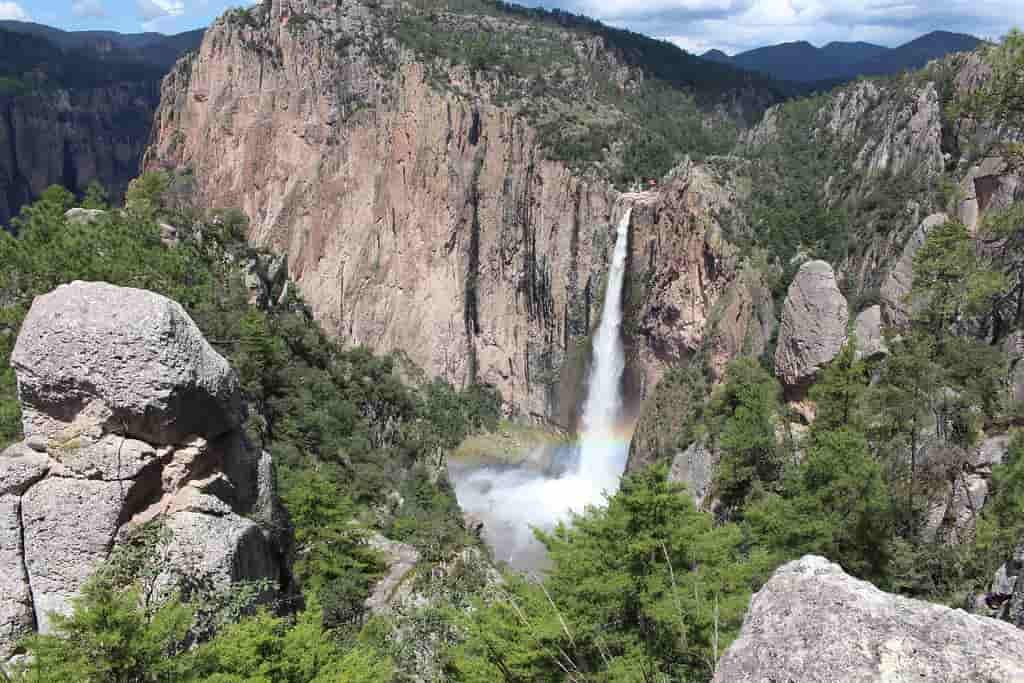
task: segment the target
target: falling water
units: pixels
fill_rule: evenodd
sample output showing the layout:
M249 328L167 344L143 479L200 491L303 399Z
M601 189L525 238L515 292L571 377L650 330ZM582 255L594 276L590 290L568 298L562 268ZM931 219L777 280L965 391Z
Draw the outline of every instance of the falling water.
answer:
M572 515L581 513L589 506L603 504L605 494L617 491L628 453L629 437L621 428L622 416L621 388L625 362L622 340L622 293L628 249L628 235L632 209L627 207L618 225L601 320L593 341L592 363L578 444L561 449L554 457L553 467L541 472L534 466L490 466L467 468L450 465L449 470L462 509L483 518L485 538L494 549L496 557L519 569L539 569L547 563L544 549L533 536L533 528L549 530L562 521L569 521Z
M633 208L627 207L617 229L617 236L607 286L601 321L593 343L593 357L587 397L584 405L582 435L580 447L578 476L594 484L598 490L615 491L624 469L629 445L617 435L622 409L621 385L625 362L621 331L622 319L622 294L628 248L628 232Z

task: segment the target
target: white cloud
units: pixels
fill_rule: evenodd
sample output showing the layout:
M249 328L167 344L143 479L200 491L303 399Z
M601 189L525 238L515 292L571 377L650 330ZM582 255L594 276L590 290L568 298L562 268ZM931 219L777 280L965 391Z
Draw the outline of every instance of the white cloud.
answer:
M18 3L10 1L0 1L0 20L12 20L27 21L32 20L30 16Z
M169 18L181 16L185 11L184 0L136 0L136 8L144 29L150 31L159 29L161 24Z
M77 17L85 17L98 18L107 16L102 0L72 0L72 13Z

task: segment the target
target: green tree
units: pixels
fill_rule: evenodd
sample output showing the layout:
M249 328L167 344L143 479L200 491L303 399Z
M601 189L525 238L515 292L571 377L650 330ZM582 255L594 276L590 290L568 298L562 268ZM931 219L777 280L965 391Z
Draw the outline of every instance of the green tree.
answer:
M858 431L862 429L865 421L864 408L864 397L867 391L868 377L865 362L856 359L857 340L853 337L824 371L809 391L809 396L816 406L816 416L813 426L815 430L824 431L848 428Z
M468 638L452 652L452 672L461 680L702 680L710 675L718 656L738 633L751 589L766 570L761 554L748 555L740 529L732 524L716 525L711 515L697 511L684 487L669 483L663 465L624 478L620 492L610 500L607 508L597 508L541 537L548 548L553 566L542 585L519 579L510 580L491 601L461 616Z
M88 209L106 210L109 209L109 196L103 185L97 180L92 180L87 187L82 202L82 207Z
M334 683L338 681L349 681L365 683L386 683L394 678L389 658L360 643L346 653L332 633L323 628L319 606L314 602L293 621L263 612L226 628L216 638L196 650L194 673L188 680L206 683Z
M992 75L982 87L970 104L976 112L982 115L993 116L1000 122L1005 122L1014 125L1024 122L1024 80L1020 77L1024 70L1024 33L1014 27L999 44L992 46L985 51L984 58L992 70Z
M69 616L51 614L53 634L32 636L27 642L27 649L31 656L26 669L14 675L14 680L26 683L65 683L72 680L87 683L141 683L174 682L182 680L190 669L190 658L184 651L185 638L193 619L192 609L176 600L170 600L148 612L140 607L140 596L135 590L118 590L105 581L89 581L83 588L80 596L73 600L73 613Z
M821 554L839 563L848 571L858 576L878 581L884 580L888 562L891 531L890 501L881 466L871 453L864 435L844 428L833 430L816 430L807 445L803 461L786 478L780 494L771 494L751 504L746 513L746 524L753 542L765 545L778 563L808 553Z
M983 267L976 254L974 244L963 223L957 220L950 220L930 231L924 243L915 255L913 268L914 278L910 299L915 308L915 316L941 343L949 331L949 326L959 321L961 316L975 316L990 312L996 296L1006 287L1002 274Z
M869 391L868 400L873 418L869 434L889 466L888 476L894 496L905 500L900 530L914 537L917 532L919 511L916 507L919 467L925 429L934 425L936 409L937 393L942 384L942 369L936 362L936 339L921 330L915 330L898 339L889 340L890 354L881 369L879 380Z
M721 454L714 484L715 492L727 514L737 517L741 516L743 506L755 490L774 483L781 475L784 459L776 438L776 421L778 416L780 388L777 381L754 360L749 358L741 358L731 362L726 371L725 382L713 395L708 410L710 432Z
M125 196L125 209L130 213L140 218L150 220L154 219L161 208L164 194L170 186L170 178L166 172L160 171L148 171L131 182Z

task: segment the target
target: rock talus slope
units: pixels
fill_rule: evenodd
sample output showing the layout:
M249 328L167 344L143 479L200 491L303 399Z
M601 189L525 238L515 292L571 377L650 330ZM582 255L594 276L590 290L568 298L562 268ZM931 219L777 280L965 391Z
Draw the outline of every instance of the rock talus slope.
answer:
M238 381L228 364L206 341L180 305L152 292L77 281L36 299L23 325L12 356L23 413L25 440L0 453L0 657L14 655L18 640L34 630L49 631L52 613L68 613L73 597L125 534L144 522L157 521L169 529L166 581L186 575L224 587L234 581L267 579L279 589L288 589L290 543L287 518L276 497L270 456L251 448L239 428L242 415Z
M820 557L809 556L782 566L753 598L740 635L722 657L714 678L715 683L797 683L909 681L1009 683L1024 680L1024 632L1004 622L933 604L884 593L870 584L847 576L840 567Z

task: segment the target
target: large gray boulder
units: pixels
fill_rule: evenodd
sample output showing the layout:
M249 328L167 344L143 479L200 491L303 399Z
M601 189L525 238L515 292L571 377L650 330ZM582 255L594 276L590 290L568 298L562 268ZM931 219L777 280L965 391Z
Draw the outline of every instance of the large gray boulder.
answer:
M790 286L784 305L775 357L775 373L788 386L801 386L812 381L820 369L836 357L846 342L849 317L847 302L838 287L832 267L827 262L816 260L803 264Z
M809 556L782 566L753 598L739 637L723 655L714 678L715 683L826 682L927 681L957 683L964 681L1015 682L1024 680L1024 632L1007 623L934 604L884 593L869 583L846 575L840 567L820 557Z
M40 631L49 632L52 613L68 614L71 609L71 599L109 553L120 525L124 522L126 493L125 488L131 483L71 479L60 477L49 477L30 488L22 498L22 516L25 566L29 575L36 618Z
M906 243L900 257L887 275L880 290L884 318L889 325L900 327L905 326L909 321L912 310L908 297L913 286L913 264L915 256L926 240L929 233L935 228L948 222L949 216L944 213L936 213L925 218Z
M97 283L76 283L36 299L18 338L12 363L17 373L27 439L0 453L0 661L13 654L17 642L31 630L50 631L53 613L68 614L80 589L123 539L141 524L157 521L168 530L167 547L155 554L165 560L162 573L164 587L189 579L222 589L237 581L265 580L279 590L289 590L291 539L289 519L277 498L271 456L251 446L239 426L242 417L238 381L227 362L212 349L179 305L154 293Z
M693 443L684 451L677 453L672 462L668 477L670 482L685 484L698 508L702 507L713 482L716 459L713 451L703 442L698 441Z
M226 360L212 349L180 304L152 292L100 283L75 282L36 298L25 320L12 355L12 364L16 369L26 437L56 438L72 424L99 425L103 431L129 436L155 444L177 444L196 436L212 438L231 430L239 424L241 403L238 380Z
M882 329L882 313L880 305L874 305L861 312L857 317L855 323L855 332L857 340L856 354L859 359L868 359L882 357L888 354L888 350Z

